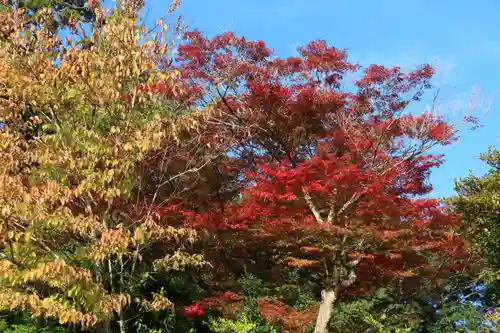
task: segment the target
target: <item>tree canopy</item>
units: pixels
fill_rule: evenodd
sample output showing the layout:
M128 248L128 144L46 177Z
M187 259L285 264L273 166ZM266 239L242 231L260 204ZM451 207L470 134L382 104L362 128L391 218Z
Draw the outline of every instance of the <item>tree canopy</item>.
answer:
M140 21L141 2L119 2L108 13L95 2L30 2L5 5L0 13L3 34L0 40L0 242L0 310L6 314L5 331L40 329L105 332L344 332L454 332L459 329L487 330L489 321L474 305L461 299L478 268L474 256L482 256L493 268L498 261L494 224L497 214L498 152L484 156L493 169L483 180L472 177L457 183L458 196L447 203L430 197L429 173L443 162L443 156L429 153L434 147L450 145L458 136L455 127L429 110L417 114L409 111L431 87L434 70L427 64L405 73L401 68L372 65L365 68L348 60L347 52L317 39L298 49L298 57L277 58L265 44L227 33L208 38L195 29L184 35L172 62L173 44L161 19L152 28ZM355 73L361 77L351 86L345 86L345 76ZM71 28L66 37L57 32L70 24ZM180 4L174 0L171 12Z

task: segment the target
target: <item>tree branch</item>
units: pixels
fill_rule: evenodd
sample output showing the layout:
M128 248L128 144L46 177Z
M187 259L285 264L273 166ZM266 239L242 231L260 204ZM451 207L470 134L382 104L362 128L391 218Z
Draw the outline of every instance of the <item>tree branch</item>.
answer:
M308 205L317 222L320 223L324 222L319 211L317 209L313 202L311 197L308 191L303 187L302 189L304 196L304 198Z

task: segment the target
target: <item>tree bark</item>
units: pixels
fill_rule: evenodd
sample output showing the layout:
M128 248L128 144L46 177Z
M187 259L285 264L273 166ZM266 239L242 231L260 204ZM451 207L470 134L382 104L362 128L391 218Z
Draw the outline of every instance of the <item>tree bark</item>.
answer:
M333 311L333 307L339 296L340 291L344 288L347 288L353 285L357 277L355 271L356 265L360 262L361 258L359 258L349 262L347 266L342 268L336 267L334 269L334 282L328 286L330 288L322 290L322 301L319 308L314 333L328 333L327 327Z
M327 326L331 316L334 304L338 297L338 291L330 289L331 290L322 290L322 301L319 309L315 327L314 333L328 333Z
M123 312L123 310L120 310L119 317L119 321L118 321L120 332L121 333L126 333L125 322Z

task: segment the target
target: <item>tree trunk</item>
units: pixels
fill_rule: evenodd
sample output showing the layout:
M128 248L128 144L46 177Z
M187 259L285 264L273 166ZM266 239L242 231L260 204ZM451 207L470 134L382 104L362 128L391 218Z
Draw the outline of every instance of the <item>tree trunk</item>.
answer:
M111 324L109 320L108 320L104 323L103 327L104 325L103 329L104 327L104 332L108 333L112 333L111 326Z
M338 292L334 290L322 290L322 301L319 309L315 328L313 333L328 333L327 326L331 316L332 312L333 306L338 296Z
M123 313L124 312L120 311L120 318L118 322L119 324L120 333L126 333L125 322L124 318Z

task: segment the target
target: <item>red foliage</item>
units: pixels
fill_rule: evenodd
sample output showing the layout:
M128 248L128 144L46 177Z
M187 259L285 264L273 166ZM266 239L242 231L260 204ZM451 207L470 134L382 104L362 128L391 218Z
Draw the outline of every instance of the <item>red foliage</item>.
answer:
M205 308L200 304L199 303L195 303L193 304L188 306L184 308L183 315L186 317L191 318L195 318L204 316L205 312Z
M210 104L205 141L224 139L218 149L227 156L218 160L213 172L202 171L197 179L197 187L189 191L197 199L170 201L154 210L159 221L179 221L188 226L210 230L220 235L229 230L236 243L248 253L252 251L251 244L259 243L259 251L269 250L275 260L288 266L317 268L323 273L325 265L335 265L333 245L343 249L343 258L356 263L357 283L350 292L366 290L375 282L384 283L393 278L433 277L440 273L446 273L463 252L462 240L449 232L458 219L436 200L423 197L433 189L427 181L431 170L442 163L442 157L429 154L428 150L437 145L447 145L455 139L455 130L443 120L427 112L417 115L406 112L408 104L419 99L429 86L434 70L427 64L409 73L403 73L399 67L389 68L373 65L366 69L351 91L342 89L342 79L347 73L358 71L359 65L348 62L346 52L329 46L323 41L315 41L298 50L300 57L272 58L272 53L262 41L250 42L229 32L208 40L195 30L186 34L186 44L179 46L177 63L184 94L182 100L194 106ZM170 96L174 93L160 85L143 88ZM278 305L274 309L283 317L301 317L296 313L285 313ZM271 305L263 302L262 307L269 309ZM436 257L431 261L428 254Z
M280 302L274 302L263 299L259 299L260 314L265 321L273 324L277 327L281 328L283 332L290 332L303 333L308 332L309 325L314 321L316 314L315 308L311 308L306 311L300 312L293 308L287 306Z
M87 3L87 7L92 9L98 5L99 4L98 0L88 0Z
M223 292L217 293L213 296L204 298L195 303L200 307L204 309L211 309L219 311L225 315L232 315L236 314L242 305L243 295L231 292Z

